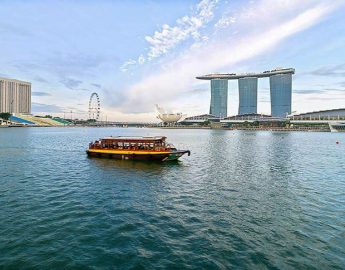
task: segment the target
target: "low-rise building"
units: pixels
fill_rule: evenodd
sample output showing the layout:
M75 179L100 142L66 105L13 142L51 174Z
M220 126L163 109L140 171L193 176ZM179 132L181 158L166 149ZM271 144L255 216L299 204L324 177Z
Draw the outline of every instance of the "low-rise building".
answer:
M290 115L289 118L291 120L317 120L315 121L322 120L345 120L345 108L341 108L339 109L333 109L317 111L310 112L298 114Z
M220 120L220 118L210 114L202 114L204 115L200 115L188 117L184 119L184 120L180 122L180 124L185 125L198 125L202 124L206 122L219 122Z

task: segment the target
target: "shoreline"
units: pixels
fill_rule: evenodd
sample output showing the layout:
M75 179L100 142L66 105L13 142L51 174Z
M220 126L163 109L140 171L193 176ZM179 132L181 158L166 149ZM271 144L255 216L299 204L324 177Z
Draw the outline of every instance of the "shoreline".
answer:
M330 129L320 128L319 129L310 127L300 128L293 128L271 127L255 128L251 127L245 128L244 127L240 128L220 128L222 127L217 128L196 126L172 126L168 127L158 126L131 126L127 127L119 126L84 126L80 125L74 126L69 125L63 126L40 126L36 125L16 126L4 125L0 127L1 128L31 128L29 127L36 128L140 128L163 129L191 129L208 130L212 130L245 131L268 131L291 132L332 132Z

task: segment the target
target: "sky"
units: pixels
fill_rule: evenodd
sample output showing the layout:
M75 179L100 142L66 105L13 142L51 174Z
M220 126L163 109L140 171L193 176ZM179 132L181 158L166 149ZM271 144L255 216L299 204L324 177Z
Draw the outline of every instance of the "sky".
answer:
M72 111L75 118L87 118L89 98L93 92L98 92L101 104L101 118L116 121L156 121L155 103L171 112L181 112L189 116L208 113L210 100L210 82L195 79L196 76L217 72L231 73L264 71L280 67L292 67L297 70L293 78L292 109L295 113L345 107L345 0L320 1L316 0L255 0L251 1L233 0L159 0L124 1L96 0L45 1L41 0L0 0L0 76L32 82L32 110L34 114L60 116ZM259 79L258 92L258 113L270 114L269 79ZM229 81L228 115L238 114L238 86L236 81Z

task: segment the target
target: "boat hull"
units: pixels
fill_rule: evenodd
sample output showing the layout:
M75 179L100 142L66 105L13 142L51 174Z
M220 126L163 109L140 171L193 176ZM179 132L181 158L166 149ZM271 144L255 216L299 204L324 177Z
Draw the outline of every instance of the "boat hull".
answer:
M137 152L121 151L123 152L117 151L106 150L94 149L90 149L86 151L89 157L107 158L125 160L131 160L154 161L169 161L178 160L182 155L186 154L190 155L190 151L186 150L169 152Z

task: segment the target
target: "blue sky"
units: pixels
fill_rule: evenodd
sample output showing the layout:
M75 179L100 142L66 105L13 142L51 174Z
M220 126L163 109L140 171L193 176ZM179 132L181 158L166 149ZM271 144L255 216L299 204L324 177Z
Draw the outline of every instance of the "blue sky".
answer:
M213 0L191 1L186 0L174 1L38 1L0 1L0 76L32 81L33 101L33 113L61 115L72 110L75 117L86 118L88 99L92 92L98 92L102 105L102 116L112 120L155 121L155 103L169 110L194 115L208 112L210 95L208 82L195 80L195 76L215 72L243 72L262 71L279 67L293 67L297 70L293 80L293 110L298 112L345 107L345 1L302 1L292 0L288 1L260 0L249 1ZM262 79L259 83L259 112L270 113L268 80ZM237 85L235 81L229 83L229 112L233 115L238 111L238 94Z

